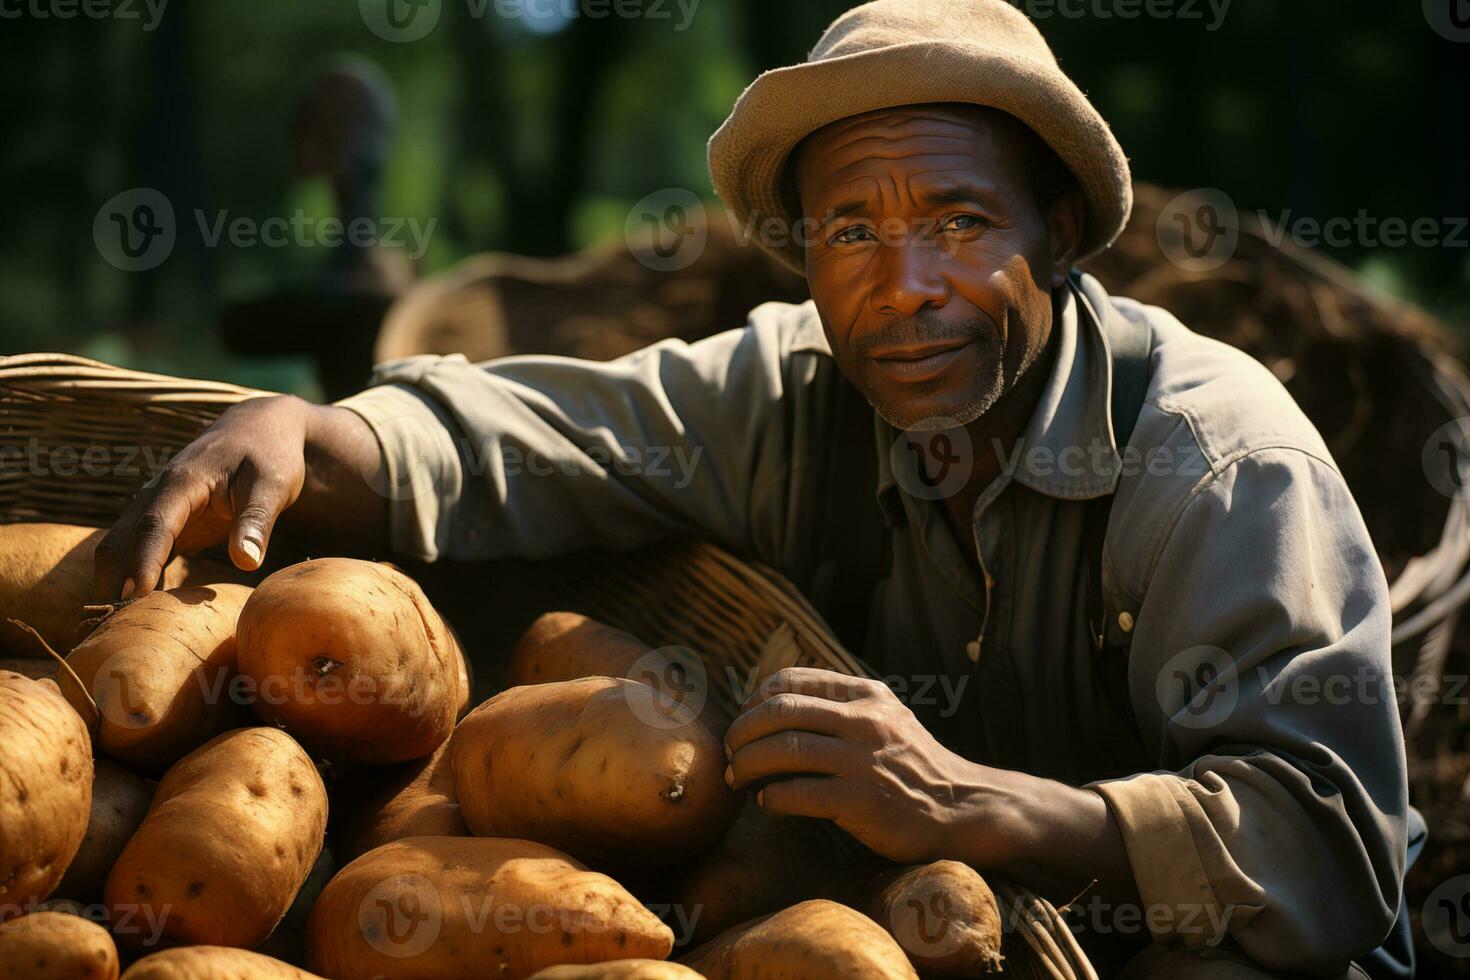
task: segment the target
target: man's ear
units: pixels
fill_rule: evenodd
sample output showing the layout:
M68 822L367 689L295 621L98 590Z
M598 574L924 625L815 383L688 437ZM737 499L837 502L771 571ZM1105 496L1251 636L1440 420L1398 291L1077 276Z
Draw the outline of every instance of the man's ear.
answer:
M1065 283L1078 255L1085 220L1082 196L1079 190L1071 187L1057 197L1050 207L1046 220L1050 244L1050 267L1051 288L1056 289Z

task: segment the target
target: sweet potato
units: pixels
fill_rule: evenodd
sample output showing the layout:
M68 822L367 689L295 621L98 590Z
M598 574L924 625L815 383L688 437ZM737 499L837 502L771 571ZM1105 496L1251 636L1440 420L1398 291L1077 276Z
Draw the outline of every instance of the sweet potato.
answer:
M311 753L342 763L388 764L427 756L450 736L462 694L459 655L442 621L413 580L384 564L348 559L318 559L291 566L268 576L247 602L239 620L239 665L257 691L256 712L265 722L285 726Z
M0 921L28 910L29 906L46 898L56 887L81 845L87 826L93 784L93 763L90 739L84 723L51 681L35 680L14 673L0 672Z
M78 640L77 632L84 604L101 598L94 594L94 551L107 532L101 529L40 522L0 525L0 611L0 655L36 658L45 656L31 636L3 621L11 615L34 627L53 649L65 655ZM190 561L178 557L165 568L160 588L174 588L187 583L190 576Z
M395 767L366 769L354 775L357 780L372 780L377 788L352 803L353 815L335 838L345 862L391 841L418 836L471 836L463 817L456 793L453 771L446 742L428 758L399 764Z
M119 973L118 953L112 938L105 928L84 918L58 911L41 911L0 923L0 980L117 980Z
M888 865L826 821L769 814L752 800L746 803L730 830L713 849L696 859L676 880L668 897L675 907L699 911L689 940L697 945L736 925L811 899L829 899L851 905L861 901L867 882Z
M712 980L802 980L818 976L830 980L874 980L878 978L917 980L917 975L896 941L870 918L846 906L825 900L812 900L728 930L680 960Z
M309 925L308 967L335 980L411 978L417 980L472 976L523 978L545 967L563 963L592 963L615 957L663 959L673 946L672 931L613 880L594 872L557 850L527 841L491 838L419 837L389 843L351 862L330 882L317 903Z
M150 811L115 863L103 893L119 943L134 952L156 943L165 946L200 944L253 947L262 942L279 922L308 875L323 844L327 805L325 788L310 758L287 734L274 728L239 729L216 737L175 764L160 782Z
M594 867L611 870L680 864L714 845L732 823L742 800L724 782L725 757L719 741L682 706L665 715L652 702L662 697L647 686L624 679L600 677L512 688L483 703L459 724L450 749L462 814L475 835L533 839L566 851Z
M123 975L123 980L323 980L323 978L262 954L234 948L202 945L160 951L137 961Z
M865 911L897 940L917 970L932 976L969 977L1000 970L1002 933L1000 915L994 894L979 873L962 862L947 860L885 872L869 884Z
M56 889L55 895L87 904L100 900L107 877L119 854L145 817L153 797L154 785L130 770L106 759L97 759L95 763L90 813L84 838L76 855Z
M574 612L556 611L542 614L524 631L513 649L506 677L506 687L571 680L595 676L622 677L648 684L666 695L670 700L687 706L721 739L732 720L712 695L703 663L693 652L676 648L655 649L629 633Z
M529 980L704 980L702 975L683 965L667 961L643 959L623 959L583 965L561 965L548 968L535 973Z
M310 916L321 893L340 867L330 848L324 845L306 881L296 895L290 907L267 939L253 950L284 962L299 966L305 963L306 933Z
M231 684L236 668L236 621L252 590L245 586L227 583L154 592L143 598L117 607L66 659L96 703L101 717L98 740L101 751L146 772L159 773L220 732L249 723L250 711Z

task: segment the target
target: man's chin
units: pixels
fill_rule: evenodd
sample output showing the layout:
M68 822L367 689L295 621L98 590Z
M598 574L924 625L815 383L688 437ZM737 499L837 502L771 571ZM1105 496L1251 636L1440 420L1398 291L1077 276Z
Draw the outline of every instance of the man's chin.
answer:
M997 400L995 395L975 393L968 398L954 399L906 399L902 401L869 397L870 402L881 417L890 425L899 430L912 432L939 431L962 427L981 417Z

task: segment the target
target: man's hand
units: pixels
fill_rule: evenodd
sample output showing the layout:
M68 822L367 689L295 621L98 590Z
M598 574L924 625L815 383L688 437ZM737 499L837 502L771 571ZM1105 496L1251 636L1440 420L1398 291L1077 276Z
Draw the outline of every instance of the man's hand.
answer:
M232 407L177 455L137 495L96 549L96 588L100 598L139 597L153 590L173 553L188 554L227 541L232 562L243 570L256 570L262 563L278 518L291 507L298 526L312 529L314 540L369 549L386 539L386 500L371 489L383 466L377 440L365 421L347 409L314 405L294 397L255 398Z
M736 789L759 786L758 803L774 813L829 818L880 855L901 863L925 862L958 855L964 835L964 850L998 862L1007 851L1007 795L1005 787L986 785L984 769L941 746L903 703L881 682L810 668L787 668L766 679L727 732L726 747L730 762L726 777Z
M879 855L901 864L951 859L1006 873L1040 891L1069 898L1096 877L1105 895L1136 902L1136 888L1118 828L1100 794L1042 778L973 763L940 745L905 705L881 682L810 668L787 668L766 679L726 734L727 780L735 789L758 788L757 803L775 813L830 819Z

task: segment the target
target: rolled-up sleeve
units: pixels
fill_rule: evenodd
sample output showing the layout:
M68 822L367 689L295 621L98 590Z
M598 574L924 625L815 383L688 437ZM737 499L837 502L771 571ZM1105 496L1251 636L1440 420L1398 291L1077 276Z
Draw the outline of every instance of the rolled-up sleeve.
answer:
M1390 613L1385 580L1361 517L1337 469L1306 451L1286 448L1254 451L1207 477L1179 506L1176 520L1157 537L1156 558L1136 613L1129 664L1130 698L1146 745L1156 749L1160 771L1094 784L1117 818L1155 942L1199 949L1228 938L1265 968L1326 975L1344 971L1349 960L1375 948L1389 931L1398 910L1405 861L1407 800L1406 763L1390 662Z
M804 308L770 303L753 311L750 325L691 344L669 340L608 363L549 356L512 357L474 365L460 356L411 358L378 366L371 389L337 403L364 417L378 438L386 463L391 546L396 553L415 559L544 558L587 547L629 548L681 533L696 533L742 550L773 520L770 494L785 489L790 466L791 414L800 392L788 392L788 342Z

